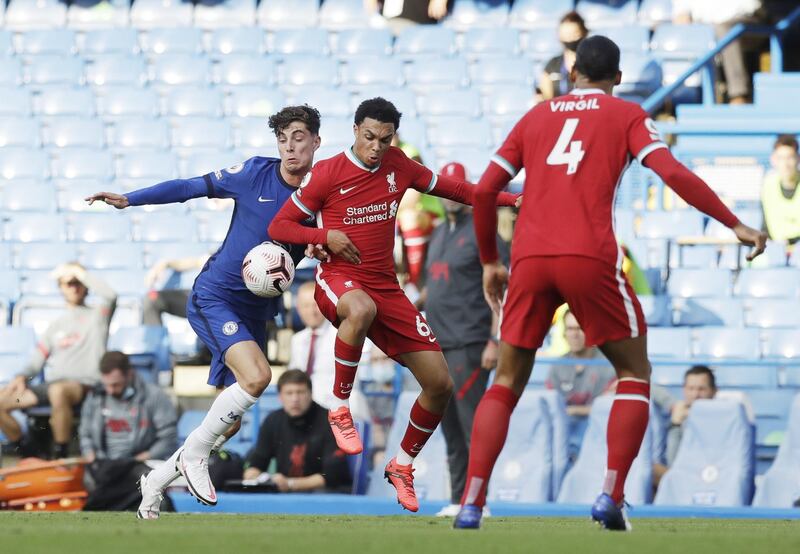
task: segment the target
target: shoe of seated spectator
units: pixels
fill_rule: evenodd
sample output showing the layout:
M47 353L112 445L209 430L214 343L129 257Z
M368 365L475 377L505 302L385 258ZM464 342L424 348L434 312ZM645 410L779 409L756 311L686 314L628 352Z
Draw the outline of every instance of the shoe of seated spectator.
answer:
M217 504L217 498L215 490L210 478L208 470L208 458L194 459L184 450L179 456L177 466L180 473L186 480L190 493L201 503L209 506L213 506Z
M149 520L158 519L160 515L160 508L163 498L163 491L157 488L148 485L148 479L149 473L140 477L140 482L139 486L142 496L142 500L137 511L137 519L142 519Z

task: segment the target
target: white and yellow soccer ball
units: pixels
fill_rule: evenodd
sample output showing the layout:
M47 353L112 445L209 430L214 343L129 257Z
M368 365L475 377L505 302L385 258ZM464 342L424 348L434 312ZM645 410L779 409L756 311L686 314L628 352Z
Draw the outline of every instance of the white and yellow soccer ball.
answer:
M248 290L257 296L270 298L279 296L289 288L293 281L295 272L294 262L287 250L276 244L268 241L260 244L250 250L243 260L241 271L243 280Z

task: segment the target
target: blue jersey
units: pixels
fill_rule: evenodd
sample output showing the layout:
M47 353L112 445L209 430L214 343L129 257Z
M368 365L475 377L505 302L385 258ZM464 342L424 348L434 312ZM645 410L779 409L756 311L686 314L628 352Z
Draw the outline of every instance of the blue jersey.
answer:
M242 316L262 320L271 319L278 311L280 298L261 298L248 291L241 276L242 261L251 248L270 239L267 229L274 216L296 189L284 181L279 172L280 160L273 158L254 157L240 164L199 177L167 181L151 187L135 191L126 195L131 206L180 202L204 196L211 198L233 198L235 203L230 225L225 239L219 248L209 259L195 281L193 289L196 295L202 298L223 301ZM301 245L283 245L290 253L296 265L303 258L305 248Z

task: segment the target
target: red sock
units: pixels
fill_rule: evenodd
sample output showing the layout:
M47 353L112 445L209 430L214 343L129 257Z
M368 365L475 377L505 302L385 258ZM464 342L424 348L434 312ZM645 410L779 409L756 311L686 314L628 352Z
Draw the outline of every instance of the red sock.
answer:
M429 230L423 230L419 228L407 230L402 232L403 241L405 248L410 281L416 285L419 281L423 269L425 258L425 254L430 232Z
M337 336L335 342L334 354L335 358L335 376L333 394L340 399L348 399L351 394L359 360L361 356L362 347L350 345L344 342Z
M435 414L422 407L417 399L411 409L409 423L400 445L403 452L412 458L416 457L424 446L439 424L443 414Z
M607 430L607 444L608 448L607 469L603 490L618 504L623 501L625 480L632 464L638 453L648 425L650 384L637 380L623 380L617 384L616 395L610 412Z
M481 507L485 506L488 482L495 463L505 443L511 415L517 403L519 398L510 388L499 385L493 385L486 392L481 400L475 413L470 445L468 472L464 492L461 500L462 504L473 504Z

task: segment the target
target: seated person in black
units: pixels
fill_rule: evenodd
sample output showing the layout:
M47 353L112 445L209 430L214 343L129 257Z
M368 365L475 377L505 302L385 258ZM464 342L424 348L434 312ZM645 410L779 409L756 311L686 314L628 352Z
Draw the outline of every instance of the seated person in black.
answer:
M275 471L269 475L269 480L277 486L279 492L350 492L352 481L346 456L337 446L327 418L327 410L312 401L311 381L305 372L298 370L288 370L281 375L277 383L279 397L282 408L269 414L261 425L257 442L248 455L243 479L257 479L270 468L271 461L275 460Z

